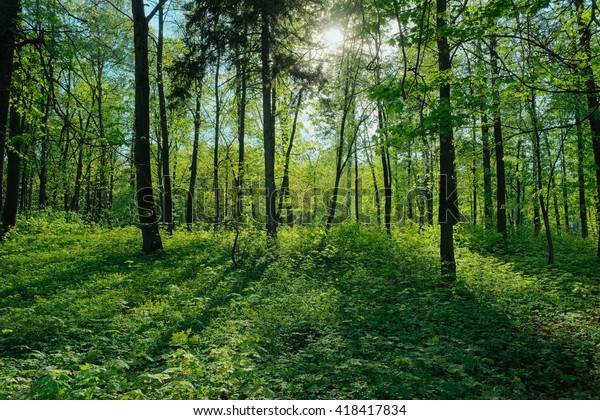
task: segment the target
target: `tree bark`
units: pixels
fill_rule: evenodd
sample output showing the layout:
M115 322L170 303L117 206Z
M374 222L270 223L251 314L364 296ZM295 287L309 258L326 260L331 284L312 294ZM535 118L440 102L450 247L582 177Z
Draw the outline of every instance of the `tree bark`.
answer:
M581 237L585 239L588 237L588 229L587 210L585 186L584 163L584 144L583 129L578 103L577 108L578 115L577 116L577 159L578 163L577 167L578 175L579 211L581 227Z
M8 120L10 104L11 83L13 71L14 63L15 38L17 30L16 25L16 20L21 8L19 0L5 0L0 3L0 208L4 211L2 204L2 194L4 163L4 155L8 138ZM7 150L8 157L10 160L10 150Z
M286 151L283 173L283 177L280 191L278 209L278 220L282 221L282 215L284 200L289 197L289 169L292 149L293 149L294 142L297 126L298 119L302 102L304 88L301 88L298 94L291 131Z
M391 224L392 198L392 176L389 149L387 142L387 138L384 133L385 127L385 116L381 104L378 104L378 121L381 138L380 139L380 149L383 173L384 191L384 222L387 234L391 234Z
M521 160L521 141L520 138L517 142L517 153L516 174L516 218L515 222L518 227L522 224L522 208L521 204L524 199L524 194L522 194L523 187L522 187L520 170Z
M440 170L438 222L441 228L440 246L441 268L442 279L448 283L456 279L456 264L454 250L453 227L459 221L458 200L455 164L455 151L453 141L453 128L451 102L450 96L451 90L449 82L445 81L440 87L439 93L440 103L439 135L440 141ZM436 22L438 32L437 36L438 54L438 68L440 73L445 74L451 72L451 53L446 33L448 26L446 20L447 0L436 0L436 7L437 11Z
M568 199L569 199L568 193L567 178L566 161L566 157L563 149L561 164L562 178L561 183L562 191L563 207L564 215L565 231L569 232L570 228L569 205Z
M157 78L159 102L160 124L161 128L162 148L161 152L162 162L163 192L163 209L164 221L167 226L167 230L168 234L172 234L174 228L173 211L172 186L170 171L170 153L169 135L165 95L163 73L164 17L163 7L160 7L158 13L158 32L157 55Z
M19 203L20 162L20 157L22 141L19 137L21 134L21 118L14 107L11 107L10 116L10 138L12 139L8 150L6 190L5 203L2 215L2 234L7 232L16 225L16 221Z
M132 10L134 25L135 82L135 128L134 157L136 169L136 179L137 185L136 198L138 209L139 221L143 239L142 250L147 253L163 250L156 214L152 177L150 151L150 121L148 43L148 22L145 14L143 0L132 0Z
M42 122L41 126L42 134L40 141L41 142L40 155L39 183L38 202L38 209L44 209L47 204L47 172L48 142L48 137L49 131L48 126L48 122L50 110L50 98L48 98L44 104Z
M484 206L485 227L490 227L493 216L493 199L492 182L491 159L491 151L489 141L489 127L487 114L484 112L481 118L481 128L483 156Z
M213 161L213 183L214 205L214 224L215 230L220 220L220 201L219 178L219 144L220 130L221 108L219 89L219 84L221 53L218 47L214 83L215 109L215 123L214 138Z
M268 237L272 240L276 238L277 234L276 194L275 175L275 146L274 117L272 113L272 102L275 98L271 97L272 87L272 81L270 52L271 46L270 19L267 10L262 10L261 35L262 90L263 104L263 126L265 170L266 223L266 229Z
M246 113L247 91L247 62L244 56L238 66L239 87L238 104L238 128L238 174L236 182L237 191L236 210L236 219L239 223L243 220L244 212L244 185L245 163L245 125Z
M582 74L585 80L585 84L588 109L591 114L589 118L589 122L592 140L595 165L596 185L596 209L597 225L600 225L600 115L598 110L599 102L594 72L591 63L591 25L583 21L584 7L583 0L574 0L576 10L579 33L579 45L580 51L585 56L582 65ZM599 234L597 252L597 256L600 257L600 236Z
M532 91L531 98L531 115L533 124L534 138L534 148L536 171L536 178L537 194L540 209L541 209L547 243L547 252L548 254L547 263L552 265L554 261L554 250L549 217L549 197L545 197L544 194L543 189L541 153L541 140L538 125L536 99L535 95Z
M492 74L491 78L492 82L493 109L494 115L493 114L494 123L493 128L496 163L496 197L497 231L501 236L505 242L507 238L506 199L506 182L504 158L504 152L501 115L499 85L498 78L500 70L498 64L498 55L496 49L497 42L495 37L491 37L490 44L490 58L492 70Z
M200 128L201 97L201 82L198 82L199 87L197 88L195 105L194 116L194 137L192 151L192 158L190 170L190 177L189 188L186 207L186 223L188 231L191 231L193 220L193 212L195 196L195 186L197 177L198 155Z

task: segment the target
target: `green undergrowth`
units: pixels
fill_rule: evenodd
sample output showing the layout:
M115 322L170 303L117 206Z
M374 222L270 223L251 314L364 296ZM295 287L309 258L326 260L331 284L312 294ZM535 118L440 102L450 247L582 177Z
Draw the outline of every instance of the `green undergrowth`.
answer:
M83 399L122 398L126 399L251 398L296 399L387 399L600 398L600 329L599 280L593 245L565 235L557 239L557 265L549 267L539 263L538 247L521 253L519 241L531 240L520 236L501 250L495 239L473 229L461 228L457 236L459 279L455 287L440 286L435 231L407 228L394 232L391 238L379 229L349 224L334 227L328 235L320 228L282 228L277 245L267 250L264 234L250 230L242 230L237 269L230 260L233 233L208 231L178 232L164 239L166 252L150 257L139 252L139 231L134 228L108 230L75 220L34 218L21 224L0 247L0 399Z

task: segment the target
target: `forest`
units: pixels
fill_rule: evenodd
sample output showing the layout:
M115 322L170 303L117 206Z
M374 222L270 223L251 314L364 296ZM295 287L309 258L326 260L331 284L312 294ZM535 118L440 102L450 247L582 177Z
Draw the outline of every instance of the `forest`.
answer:
M600 63L600 10L593 0L81 0L0 0L0 399L600 399Z

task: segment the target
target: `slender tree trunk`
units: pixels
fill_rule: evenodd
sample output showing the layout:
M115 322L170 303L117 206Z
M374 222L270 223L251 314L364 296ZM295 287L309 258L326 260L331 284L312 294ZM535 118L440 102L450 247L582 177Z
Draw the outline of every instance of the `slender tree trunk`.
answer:
M344 140L343 140L346 122L346 112L344 112L341 120L338 149L336 160L336 171L335 175L334 186L331 197L329 201L329 212L326 227L328 231L333 223L337 206L337 197L339 190L339 185L343 168L342 162L343 158L343 154Z
M148 253L159 251L163 249L157 221L152 180L150 149L150 121L148 43L148 23L145 13L143 0L132 0L132 10L134 26L135 79L135 129L134 156L136 171L137 190L136 194L139 218L143 241L142 250Z
M40 161L39 182L38 203L38 207L43 210L47 204L47 164L46 162L48 157L47 144L47 137L45 133L41 140Z
M8 230L16 225L16 221L19 203L20 159L22 143L18 136L21 134L21 118L14 107L10 107L10 137L12 140L8 150L6 190L5 203L2 215L2 234L6 233Z
M352 165L353 167L353 162L352 158L347 160L346 168L345 203L345 212L346 220L350 220L352 216L352 196L353 170ZM351 148L349 151L350 158L353 149Z
M478 195L477 164L477 160L473 158L472 165L472 178L473 176L472 185L473 204L472 209L472 215L473 225L477 225L478 200Z
M286 151L283 173L283 177L280 191L278 209L278 220L282 221L282 213L284 200L289 197L289 169L292 151L297 128L297 124L304 90L303 87L298 94L291 131Z
M213 161L213 182L214 204L214 224L215 230L221 220L220 209L219 171L219 146L221 111L219 79L220 73L221 52L218 47L217 54L217 60L215 70L214 86L215 104L215 125L214 138Z
M439 135L440 141L440 172L439 195L439 209L438 220L441 230L440 245L441 273L443 281L453 281L456 277L456 264L454 252L453 226L459 221L458 201L455 164L455 153L453 141L453 130L450 87L449 82L444 82L440 87L439 95L440 99ZM436 0L437 15L436 20L438 32L437 36L438 52L438 66L440 74L446 74L451 71L451 53L446 33L448 26L446 20L447 0Z
M354 152L353 150L354 158L354 197L355 219L358 224L360 221L360 180L359 176L358 155L358 143L357 138L354 143Z
M531 97L531 115L533 124L534 138L534 148L536 171L536 177L537 195L539 202L539 206L541 210L547 243L547 250L548 254L547 263L552 265L554 261L554 253L553 242L549 217L549 197L544 197L543 184L543 178L541 155L541 141L538 126L537 107L535 93L532 92Z
M522 224L522 204L521 204L524 199L524 194L522 197L522 188L520 168L521 162L521 141L520 138L517 142L517 152L516 175L516 188L517 192L516 197L516 220L515 222L518 227Z
M494 142L496 161L496 178L497 188L496 192L497 220L497 232L501 235L503 240L506 241L507 237L506 202L506 183L504 157L504 152L501 115L500 102L499 83L498 79L499 75L498 56L496 49L497 42L495 37L491 37L490 44L490 56L492 71L492 89L493 101L494 123L493 129L494 135Z
M376 209L377 223L378 226L381 226L381 202L378 185L374 164L368 150L367 149L366 154L367 162L371 173L373 185L373 189L375 194Z
M27 208L28 182L28 160L29 144L21 144L21 156L22 154L21 163L20 174L21 178L20 182L19 203L19 207L18 212L23 213ZM21 134L23 132L23 128L21 126L19 129Z
M263 125L265 172L266 222L266 228L267 234L270 239L275 239L277 235L276 193L275 176L275 144L274 119L272 103L276 99L272 97L272 85L273 81L271 67L270 51L271 47L270 18L266 9L262 11L261 34L261 46L262 80L263 114Z
M491 157L491 150L489 140L489 126L487 114L483 112L481 119L482 142L483 156L484 206L484 210L485 226L489 228L493 217L493 203Z
M48 122L50 112L51 100L49 96L44 104L42 122L41 126L42 134L40 141L41 142L40 153L39 181L38 204L38 209L44 209L47 204L47 170L48 148L48 137L49 133Z
M382 137L380 140L380 151L382 164L384 188L384 222L387 234L391 234L391 226L392 194L392 177L389 147L387 143L387 139L384 133L385 127L385 118L383 109L381 104L378 104L378 118L379 128Z
M160 120L162 143L162 160L163 192L163 208L164 220L167 225L167 230L168 234L172 234L174 226L173 213L172 185L170 171L170 150L169 135L167 115L163 73L164 19L164 14L163 7L160 7L158 13L158 33L157 56L157 78L160 114Z
M413 197L412 193L413 189L412 178L412 139L409 138L408 142L407 159L407 189L408 191L407 216L409 220L413 220L414 216L413 203Z
M427 139L425 139L425 145L426 161L425 168L426 172L424 181L425 209L426 224L432 226L434 222L434 206L432 185L434 177L433 171L434 159L431 142Z
M68 128L70 122L65 124L64 128L65 138L65 144L62 150L61 163L61 169L63 189L63 208L65 212L69 212L69 190L68 161L68 157L70 149L71 137L70 132Z
M563 205L564 217L565 229L568 233L570 229L569 204L569 201L567 179L566 162L566 157L563 149L562 160L561 159L562 181L561 179L562 192Z
M78 149L78 156L76 172L75 186L71 204L71 209L75 212L79 212L79 204L81 192L81 188L83 172L83 156L84 158L83 149L83 142L80 142Z
M582 0L574 0L576 10L580 41L579 44L580 51L584 56L582 63L582 72L585 82L588 110L591 114L589 120L593 148L595 165L596 185L596 225L600 224L600 114L598 110L599 102L594 72L591 63L591 24L584 22L584 4ZM597 256L600 257L600 234L598 240Z
M579 211L581 227L581 237L585 239L588 237L588 227L587 210L585 186L584 163L584 143L583 128L578 103L577 108L578 113L577 118L577 156L578 164L577 168L578 172L578 182L579 204Z
M561 228L561 221L560 212L558 204L558 200L556 192L556 182L555 177L552 177L552 195L553 205L555 218L555 222L558 232Z
M245 125L246 113L247 91L247 63L244 56L238 67L238 76L240 79L239 85L238 106L238 176L236 181L237 191L236 214L236 219L239 223L243 220L244 210L244 185L245 163Z
M107 195L108 185L107 174L109 169L108 166L108 148L105 130L103 105L104 101L103 82L103 74L104 64L100 58L98 58L97 89L98 123L98 134L101 140L99 179L99 183L97 191L98 199L97 203L98 217L99 220L108 220L108 212Z
M195 187L197 175L199 141L200 129L201 96L201 87L198 87L196 95L196 100L194 114L194 137L192 151L192 158L190 170L190 177L189 188L186 207L186 223L188 231L191 231L193 220L193 212L195 196ZM201 81L197 83L201 86Z

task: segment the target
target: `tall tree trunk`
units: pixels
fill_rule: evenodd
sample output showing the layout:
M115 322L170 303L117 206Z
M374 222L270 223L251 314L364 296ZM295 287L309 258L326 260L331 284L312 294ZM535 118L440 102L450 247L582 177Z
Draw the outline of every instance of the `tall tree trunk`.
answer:
M219 89L219 80L220 72L221 52L218 47L217 54L217 58L215 70L214 86L215 106L215 125L214 138L213 161L213 182L214 204L214 224L215 230L220 221L220 201L219 178L219 144L220 130L221 108Z
M532 91L531 98L531 116L533 124L534 138L534 148L536 171L536 177L537 195L539 202L539 206L541 210L547 243L547 250L548 254L547 263L552 265L554 261L554 253L553 242L549 217L549 197L545 197L543 189L541 151L541 142L538 124L536 99L535 95Z
M600 224L600 113L598 110L599 102L594 72L591 63L591 25L584 21L584 5L582 0L574 0L576 10L580 41L579 44L580 51L584 56L581 66L582 72L585 82L588 110L591 114L589 120L594 156L596 181L596 217L597 225ZM600 257L600 235L599 235L597 252L597 256Z
M378 121L381 138L380 141L380 151L382 164L384 188L384 222L387 234L391 234L391 226L392 194L392 177L389 147L387 143L387 137L384 133L386 120L383 109L381 104L378 104Z
M577 132L577 157L578 163L577 167L578 175L579 210L581 229L581 237L585 239L588 237L588 229L587 210L585 186L584 163L584 143L583 128L581 118L580 106L577 103L577 124L576 128Z
M267 234L270 239L275 239L277 235L275 168L275 147L274 116L272 113L272 102L276 99L271 97L272 87L272 81L270 51L271 46L270 19L266 6L262 11L261 34L262 89L263 105L263 126L265 170L266 224L266 228Z
M239 223L243 220L244 208L244 185L245 163L245 125L246 113L247 91L247 62L244 56L238 66L239 90L237 97L238 99L238 128L238 174L236 182L237 191L236 210L236 219Z
M344 162L345 134L349 110L350 110L352 100L348 94L348 86L346 86L344 96L344 106L341 119L338 146L336 156L336 167L334 185L331 197L329 201L329 212L326 225L326 229L329 230L334 220L337 207L337 202L340 182L344 166Z
M414 216L413 203L413 197L412 193L413 189L412 178L412 139L410 138L408 139L407 162L407 187L408 195L407 193L408 199L407 216L409 220L413 220Z
M472 220L474 225L477 225L478 201L478 191L477 168L477 160L473 158L472 165L472 178L473 176L472 183L472 201L473 199L472 208Z
M147 253L163 250L163 248L157 221L152 180L150 149L150 121L148 43L148 21L145 15L143 0L132 0L132 10L134 25L135 80L135 125L134 158L135 162L137 187L136 196L139 218L143 241L142 250Z
M2 234L6 233L8 230L16 225L16 221L19 203L20 159L22 141L19 137L21 133L21 118L14 107L10 107L10 138L12 138L8 151L7 170L7 184L5 200L5 204L3 208L2 219Z
M69 211L68 204L69 206L69 193L68 160L71 139L70 132L68 128L70 124L70 118L69 122L65 124L64 128L65 138L65 144L61 154L61 170L63 185L63 208L65 212Z
M103 76L104 64L101 58L98 58L97 66L98 70L97 76L98 78L97 83L98 129L98 134L101 140L100 160L99 179L99 183L97 192L98 198L98 208L97 206L99 220L108 220L107 188L108 186L107 178L108 168L108 147L105 130L103 106L104 101L103 88Z
M568 232L570 229L569 206L569 201L567 180L566 161L566 157L563 149L561 164L562 176L561 184L562 188L562 192L563 206L564 216L565 230Z
M368 150L366 150L366 156L372 179L373 185L373 190L375 194L376 213L377 219L377 225L381 227L381 201L380 197L379 190L375 168L373 161L370 154Z
M304 88L301 88L298 94L291 131L287 146L284 164L283 175L279 198L278 211L278 220L282 222L282 215L283 205L286 198L289 198L289 169L291 157L291 153L293 148L295 136L297 128L297 124L303 97Z
M425 153L425 176L423 185L425 204L425 224L432 226L434 221L434 208L432 184L434 179L433 171L434 159L432 147L432 142L425 137L424 141Z
M501 235L503 240L506 241L507 237L506 202L506 184L502 127L499 86L499 76L498 55L496 50L497 42L496 37L491 37L490 42L490 57L492 72L491 80L492 86L494 121L493 131L496 162L496 194L497 232Z
M83 151L83 141L80 141L78 149L78 155L76 173L75 186L71 204L72 211L77 212L79 211L79 204L81 192L81 188L83 172L83 160L84 156Z
M441 230L440 245L441 273L443 281L453 281L456 277L456 264L454 251L453 226L459 221L458 200L455 164L455 153L453 141L453 128L450 89L450 82L444 82L440 87L439 93L440 101L439 133L440 143L440 172L439 195L439 209L438 220ZM436 7L437 11L436 20L437 25L438 65L440 74L448 74L451 70L451 53L446 33L448 28L446 20L447 0L436 0Z
M197 88L194 115L194 137L192 151L192 158L190 170L190 177L189 188L186 207L186 223L188 231L191 231L193 220L193 212L195 196L195 187L197 175L199 141L200 129L201 96L201 82L197 82L200 87Z
M20 182L19 203L19 207L18 212L23 213L27 209L27 205L28 183L28 160L29 144L22 144L20 152L21 154L21 163L20 174L21 178ZM21 126L19 129L20 133L24 132Z
M172 185L170 171L170 153L169 135L163 74L164 18L164 14L163 7L160 7L158 13L158 33L157 56L157 78L160 114L160 120L162 143L162 156L163 196L163 210L164 220L167 225L167 233L171 235L174 227L173 212Z
M2 193L4 166L4 155L8 138L9 125L8 122L10 103L11 83L13 71L15 43L15 38L17 30L16 24L16 20L21 8L20 0L5 0L0 3L0 209L4 212L2 204L3 197ZM9 160L11 152L10 148L7 152Z
M524 200L524 193L522 196L522 186L520 169L521 161L521 141L520 138L517 142L517 152L516 175L516 188L517 192L516 197L516 220L515 222L518 227L522 224L522 204L521 204Z
M354 144L354 149L353 153L354 157L354 196L355 218L356 222L359 223L360 221L360 185L358 155L358 139L355 139Z
M491 158L491 150L489 140L489 130L488 117L484 110L481 119L481 126L483 157L484 205L484 215L486 228L490 228L493 216L493 200L492 181Z
M424 121L425 117L425 98L420 100L419 113L419 125L422 139L424 166L421 175L419 199L419 226L422 227L426 224L431 226L433 223L433 195L431 185L433 177L433 162L431 144L425 133Z
M49 96L44 104L43 109L42 123L41 126L42 134L40 140L41 143L40 152L39 181L38 204L38 209L44 209L47 204L47 170L48 148L48 139L49 131L48 122L51 104L51 100Z
M556 181L554 176L553 175L551 184L552 186L552 194L553 206L555 218L555 222L558 232L561 228L561 223L560 212L558 204L558 200L556 192Z

